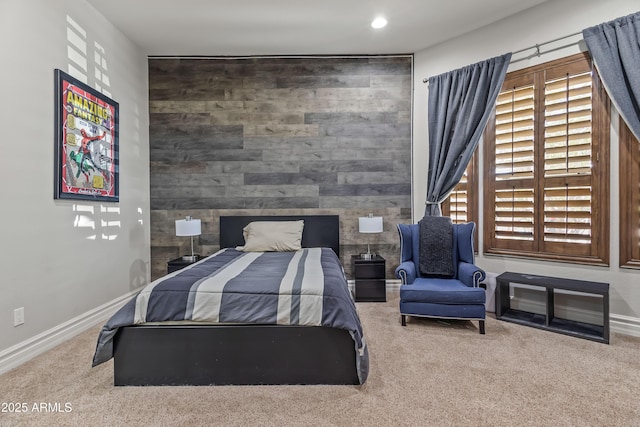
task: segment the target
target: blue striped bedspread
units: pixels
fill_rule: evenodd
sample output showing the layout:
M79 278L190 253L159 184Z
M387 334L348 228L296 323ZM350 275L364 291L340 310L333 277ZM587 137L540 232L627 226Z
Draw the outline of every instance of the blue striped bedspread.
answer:
M308 248L293 252L243 252L228 248L185 268L150 283L108 320L100 332L93 362L93 367L113 358L113 338L120 327L143 324L149 322L186 321L213 323L269 324L290 325L321 326L348 330L353 339L356 352L356 365L360 383L364 383L368 375L369 359L361 323L348 287L342 266L335 253L330 248Z

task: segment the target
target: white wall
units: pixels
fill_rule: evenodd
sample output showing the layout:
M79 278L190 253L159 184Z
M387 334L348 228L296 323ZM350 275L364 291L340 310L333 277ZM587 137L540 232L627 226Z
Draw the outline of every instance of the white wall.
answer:
M0 144L0 236L2 243L0 258L0 353L93 310L147 283L150 277L149 212L148 93L146 56L90 5L83 0L3 0L0 4L0 49L2 53L0 118L2 133ZM102 87L120 106L120 203L106 203L62 201L53 199L54 133L54 68L59 68L95 88ZM13 311L24 306L25 324L13 327ZM96 77L96 69L101 71L100 78Z
M413 165L413 198L412 202L414 221L419 220L424 214L424 201L426 197L426 179L428 167L427 84L423 83L423 78L436 75L508 52L512 52L572 34L587 28L640 10L638 0L553 0L492 25L415 54L415 69ZM640 335L640 271L618 269L619 252L618 205L618 143L616 119L612 119L611 152L611 248L610 267L588 267L566 263L523 260L500 256L479 255L477 264L495 275L507 271L512 271L606 282L610 284L611 328L616 331ZM534 49L513 56L510 71L574 54L586 49L579 35L564 41L541 47L542 56L536 57ZM482 233L479 247L482 249ZM480 208L482 224L482 203Z

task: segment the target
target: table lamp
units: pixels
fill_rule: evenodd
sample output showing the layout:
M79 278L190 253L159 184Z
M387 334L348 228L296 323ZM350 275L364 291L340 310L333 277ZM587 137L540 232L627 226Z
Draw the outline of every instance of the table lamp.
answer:
M197 236L201 234L201 219L194 219L190 216L186 216L185 219L175 221L176 231L176 236L191 236L191 250L192 254L189 256L182 256L183 261L196 262L199 256L194 254L193 236Z
M381 233L383 230L383 217L375 217L371 214L367 217L359 217L359 232L368 234L373 233ZM362 259L370 260L373 258L373 254L370 251L370 245L368 240L367 249L367 253L359 254Z

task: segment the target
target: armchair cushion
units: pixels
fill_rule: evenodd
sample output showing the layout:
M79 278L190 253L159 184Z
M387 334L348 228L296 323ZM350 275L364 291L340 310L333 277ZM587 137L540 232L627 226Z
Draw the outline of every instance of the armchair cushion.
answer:
M400 287L400 299L404 302L419 302L441 304L485 304L485 289L478 287L470 287L458 280L454 279L432 278L418 278L410 285L404 285Z

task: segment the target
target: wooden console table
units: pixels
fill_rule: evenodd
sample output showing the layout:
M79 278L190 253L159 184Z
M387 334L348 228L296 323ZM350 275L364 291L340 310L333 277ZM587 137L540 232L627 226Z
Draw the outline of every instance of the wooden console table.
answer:
M609 283L585 281L510 272L506 272L496 277L496 318L502 320L591 340L608 344L609 340ZM602 299L602 310L603 322L602 326L589 323L575 321L556 317L554 311L554 298L556 289L577 292L584 295ZM510 308L510 294L509 290L510 284L519 284L530 285L541 288L541 291L546 293L546 311L544 315Z

